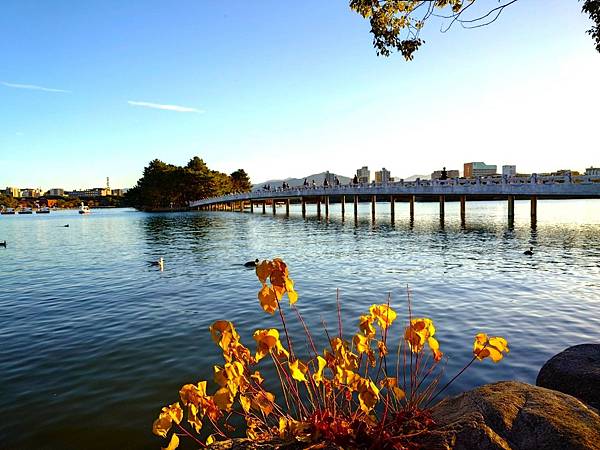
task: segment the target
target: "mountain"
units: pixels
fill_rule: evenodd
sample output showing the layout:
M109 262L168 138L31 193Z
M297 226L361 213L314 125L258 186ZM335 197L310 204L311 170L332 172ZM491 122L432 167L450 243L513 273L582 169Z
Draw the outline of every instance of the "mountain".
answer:
M264 186L269 184L272 188L281 187L284 181L289 184L290 187L295 187L303 185L305 178L311 186L314 179L316 185L323 185L325 178L326 172L322 172L320 173L308 175L304 177L298 178L293 178L279 179L269 180L253 185L253 190L257 190L262 188ZM337 176L341 184L349 184L352 178L332 173L332 176Z
M431 174L427 174L429 175L413 175L404 179L404 181L414 181L418 178L420 178L422 180L428 180L431 178Z

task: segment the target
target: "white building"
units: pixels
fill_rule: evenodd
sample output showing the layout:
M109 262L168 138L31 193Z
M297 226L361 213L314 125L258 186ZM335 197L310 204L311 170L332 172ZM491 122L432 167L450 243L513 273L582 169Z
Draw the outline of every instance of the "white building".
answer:
M516 176L517 172L516 171L516 165L503 165L502 168L502 175L508 177L512 177Z

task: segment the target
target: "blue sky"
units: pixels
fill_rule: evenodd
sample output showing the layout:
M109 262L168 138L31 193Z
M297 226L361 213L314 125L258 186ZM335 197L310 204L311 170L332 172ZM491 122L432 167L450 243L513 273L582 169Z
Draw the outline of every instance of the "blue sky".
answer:
M197 154L213 168L229 173L243 167L255 182L328 170L350 176L362 164L374 170L385 167L398 177L427 173L442 167L461 168L464 162L478 160L493 164L514 164L523 172L555 170L561 168L583 169L600 163L596 121L600 94L596 88L600 75L600 57L586 32L590 20L580 12L581 4L574 0L518 0L493 25L475 30L453 29L442 35L436 22L425 26L426 43L409 64L399 55L381 59L374 52L368 23L349 9L346 0L288 2L233 0L128 1L4 0L0 6L0 186L81 188L103 185L108 175L113 187L132 187L149 161L155 158L181 165ZM483 6L498 4L492 0L478 0Z

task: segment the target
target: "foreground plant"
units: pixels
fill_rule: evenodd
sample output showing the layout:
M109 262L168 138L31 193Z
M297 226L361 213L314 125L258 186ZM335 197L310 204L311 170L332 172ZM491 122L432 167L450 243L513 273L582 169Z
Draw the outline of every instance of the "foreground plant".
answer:
M236 430L232 424L236 418L244 418L247 438L256 441L270 441L277 439L285 442L328 443L346 448L402 449L415 447L415 438L431 430L434 424L427 407L461 374L475 361L489 358L498 363L508 351L507 340L480 333L475 337L472 360L441 389L437 389L441 374L439 367L443 357L431 318L412 318L409 299L409 320L395 352L395 362L391 364L388 347L389 331L397 315L388 303L370 306L368 314L360 316L357 331L351 340L344 340L338 302L338 336L331 336L325 328L329 346L319 353L312 336L295 304L298 298L286 264L280 258L260 263L255 270L262 287L257 296L264 311L273 315L277 310L285 339L285 346L278 329L258 329L252 334L257 347L254 353L244 346L233 324L223 320L214 322L210 328L212 338L223 352L224 364L214 367L214 382L219 386L212 395L207 394L207 381L184 385L180 391L180 401L163 408L153 426L153 433L164 438L171 433L166 449L171 450L178 446L180 436L186 436L203 448L218 440L226 439ZM287 321L281 303L285 294L288 298L290 308L305 330L306 354L299 355L294 350L292 337L288 333ZM256 367L263 360L269 361L278 378L277 399Z

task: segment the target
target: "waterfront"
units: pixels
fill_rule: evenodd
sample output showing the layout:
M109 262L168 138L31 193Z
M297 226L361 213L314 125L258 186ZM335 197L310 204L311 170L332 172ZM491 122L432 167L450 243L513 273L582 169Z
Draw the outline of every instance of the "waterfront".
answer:
M298 306L313 327L319 328L322 316L334 329L336 288L340 289L347 334L353 333L357 318L371 303L384 302L389 291L399 312L404 311L406 284L411 286L415 313L433 318L442 350L449 358L447 373L452 376L469 358L473 335L480 331L507 337L512 352L497 366L488 361L471 368L453 387L452 393L499 379L516 379L533 383L542 362L568 346L600 339L600 200L539 201L537 228L529 227L529 201L516 201L514 229L507 227L506 202L479 202L468 205L466 227L461 229L458 203L447 203L445 227L440 227L438 204L417 204L414 223L410 224L407 204L397 204L395 226L390 225L389 204L379 205L376 224L370 222L370 204L361 204L358 225L352 220L341 221L338 205L331 205L331 221L317 220L312 208L306 221L295 206L290 217L228 212L200 213L144 214L130 210L96 210L88 217L79 217L76 212L57 212L46 216L0 217L0 240L7 239L8 247L0 249L0 337L0 378L3 383L1 405L6 417L0 425L1 448L159 448L160 442L149 431L160 406L175 401L181 384L211 377L211 366L222 362L206 328L215 320L224 318L235 322L245 343L252 348L251 329L278 326L276 320L262 312L255 297L259 286L253 271L240 266L249 259L280 256L288 263L300 297ZM146 263L161 256L166 260L164 273ZM536 254L530 258L521 253L532 244Z

